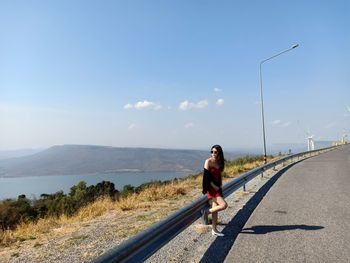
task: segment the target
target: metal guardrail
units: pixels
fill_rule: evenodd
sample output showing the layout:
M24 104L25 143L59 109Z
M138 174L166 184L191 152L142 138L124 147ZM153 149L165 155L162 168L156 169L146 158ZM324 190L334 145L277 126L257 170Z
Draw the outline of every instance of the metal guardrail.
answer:
M207 196L203 196L195 200L195 201L179 210L173 214L133 237L127 240L121 244L94 260L95 263L118 262L141 262L145 260L185 229L200 217L201 217L201 209L209 207ZM284 165L289 162L292 163L298 161L303 158L308 158L333 149L338 146L333 146L331 147L290 155L273 162L263 165L247 172L231 180L223 186L223 194L225 198L238 189L245 186L245 184L260 174L262 176L264 172L281 164Z

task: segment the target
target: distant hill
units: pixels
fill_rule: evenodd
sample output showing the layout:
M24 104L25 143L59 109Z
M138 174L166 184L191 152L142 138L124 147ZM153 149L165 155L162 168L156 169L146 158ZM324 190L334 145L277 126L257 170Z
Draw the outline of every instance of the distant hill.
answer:
M65 145L61 146L54 146L48 149L32 155L15 158L0 160L0 177L25 176L66 175L92 174L117 172L124 171L182 171L195 172L201 170L205 159L209 157L209 151L189 150L158 149L148 148L127 148L81 145ZM226 159L232 159L238 157L238 153L226 153Z
M277 155L278 153L287 154L290 149L292 153L296 153L303 152L307 151L307 143L305 139L305 143L286 143L274 144L268 147L268 150L270 154ZM315 146L315 149L317 149L329 147L332 145L332 141L316 141L314 142Z
M37 153L41 151L43 151L43 149L22 149L18 150L6 150L8 151L1 150L0 153L0 159L4 159L11 158L20 157L30 155Z

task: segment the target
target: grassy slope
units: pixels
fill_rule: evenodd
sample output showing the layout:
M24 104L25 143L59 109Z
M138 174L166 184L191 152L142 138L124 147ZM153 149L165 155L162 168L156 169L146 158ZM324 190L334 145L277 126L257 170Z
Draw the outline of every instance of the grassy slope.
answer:
M109 199L101 199L84 207L73 217L62 216L58 218L49 218L41 219L35 223L23 223L14 231L0 231L0 245L10 247L15 246L17 242L22 242L28 240L36 240L34 245L40 245L48 239L62 235L66 235L74 232L85 224L99 218L109 217L107 215L113 215L113 221L118 227L117 232L122 240L139 232L190 202L195 198L201 196L201 186L202 174L197 175L189 176L181 180L171 182L165 185L151 185L139 193L130 195L117 201L113 201ZM257 158L248 157L250 158L240 158L233 162L228 162L225 167L224 182L244 172L254 168L262 164L262 161Z

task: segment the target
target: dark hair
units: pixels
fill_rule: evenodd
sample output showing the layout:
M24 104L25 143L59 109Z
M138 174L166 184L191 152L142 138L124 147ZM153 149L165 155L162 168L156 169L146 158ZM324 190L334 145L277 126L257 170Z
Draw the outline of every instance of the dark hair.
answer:
M224 158L224 154L221 146L219 145L214 145L210 148L212 149L210 150L215 149L218 151L219 160L218 158L219 169L222 171L224 171L225 162Z

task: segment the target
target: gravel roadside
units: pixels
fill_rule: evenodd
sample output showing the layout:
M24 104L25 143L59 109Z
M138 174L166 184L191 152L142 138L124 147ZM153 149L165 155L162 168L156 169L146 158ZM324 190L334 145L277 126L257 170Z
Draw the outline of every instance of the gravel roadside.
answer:
M259 176L249 182L246 186L246 192L239 190L230 195L227 199L229 207L224 211L219 213L219 230L225 232L225 237L215 237L210 234L211 226L206 226L201 224L200 220L195 222L147 260L147 262L223 262L236 236L259 201L267 191L269 186L263 191L264 186L271 184L271 177L275 178L275 172L271 170L265 173L263 178ZM124 241L128 237L120 235L123 230L120 224L120 219L125 221L125 217L121 219L116 211L111 211L105 215L84 223L76 223L77 226L72 225L72 231L62 235L55 235L52 233L48 233L45 240L29 240L19 243L17 247L2 248L0 251L0 262L22 263L45 262L61 262L65 263L76 262L89 262L93 259ZM162 214L162 206L157 213ZM130 216L140 217L140 215L134 215L130 214ZM151 212L145 210L145 214ZM61 229L55 229L58 233Z

